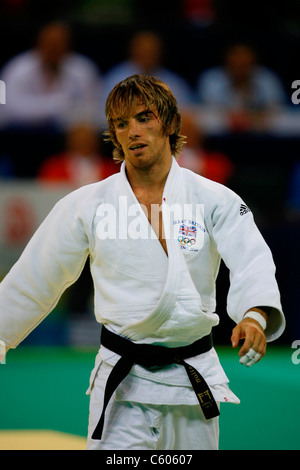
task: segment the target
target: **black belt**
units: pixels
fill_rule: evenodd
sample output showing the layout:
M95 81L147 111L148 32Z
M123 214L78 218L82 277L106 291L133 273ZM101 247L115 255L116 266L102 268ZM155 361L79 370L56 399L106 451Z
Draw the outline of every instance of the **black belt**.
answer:
M176 363L184 366L206 419L210 419L219 415L219 409L206 382L199 372L193 367L185 362L184 359L198 355L208 351L213 347L212 336L211 334L200 339L190 345L176 348L170 348L157 345L141 344L137 344L111 332L102 325L101 340L101 344L112 351L120 355L121 357L114 367L109 376L106 384L102 414L92 436L93 439L101 440L104 422L105 410L110 399L117 387L128 374L135 363L147 368L155 366L164 366Z

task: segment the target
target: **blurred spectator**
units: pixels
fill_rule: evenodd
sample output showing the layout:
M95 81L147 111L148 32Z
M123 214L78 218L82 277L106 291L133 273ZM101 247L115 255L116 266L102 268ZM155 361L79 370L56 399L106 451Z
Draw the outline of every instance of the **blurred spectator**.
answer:
M189 169L207 178L222 184L227 184L233 173L234 169L234 165L226 155L220 152L206 150L204 144L204 134L199 129L192 115L186 114L182 114L182 123L181 134L185 136L187 141L178 160L179 165Z
M114 86L122 80L127 77L137 73L153 75L158 77L169 85L177 99L180 107L189 106L194 103L194 97L189 83L181 76L165 67L163 64L163 55L164 45L160 36L154 32L148 31L142 31L135 34L130 40L128 59L116 65L105 74L104 81L104 91L103 96L105 100Z
M91 59L71 51L71 31L67 26L59 23L51 23L42 28L39 32L35 49L24 52L13 58L4 66L0 77L6 83L6 103L4 120L5 124L13 127L48 126L59 129L63 128L78 115L80 119L95 122L96 116L95 108L99 93L99 85L100 75L97 67Z
M101 180L120 170L119 166L114 163L113 159L109 159L101 155L99 151L99 138L98 131L92 127L78 124L70 129L67 134L66 145L66 150L60 154L51 156L43 162L37 176L39 181L46 183L50 183L69 184L75 188Z
M226 112L227 123L230 131L255 131L264 130L268 125L268 119L279 109L286 105L287 100L283 86L278 76L272 71L265 67L258 64L256 53L250 46L242 44L236 44L227 49L225 56L224 66L215 67L204 72L199 76L197 84L197 92L201 104L219 111Z

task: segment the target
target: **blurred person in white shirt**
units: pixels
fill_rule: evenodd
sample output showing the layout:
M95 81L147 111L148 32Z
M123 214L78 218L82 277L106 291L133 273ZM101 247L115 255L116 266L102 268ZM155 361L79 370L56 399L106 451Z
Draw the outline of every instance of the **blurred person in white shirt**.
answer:
M17 127L47 126L62 129L76 118L76 114L80 112L80 118L93 123L97 121L97 112L95 105L99 94L101 75L97 65L93 60L81 54L77 53L71 50L72 34L70 29L67 25L60 23L49 23L39 31L35 47L12 58L2 69L1 78L6 84L7 101L2 124L11 127Z

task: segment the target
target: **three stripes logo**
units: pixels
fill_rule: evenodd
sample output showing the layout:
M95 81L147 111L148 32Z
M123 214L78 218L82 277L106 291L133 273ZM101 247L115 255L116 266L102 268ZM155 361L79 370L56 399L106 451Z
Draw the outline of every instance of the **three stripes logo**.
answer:
M240 207L240 215L242 216L246 214L248 212L250 212L250 208L246 205L245 204L241 204Z

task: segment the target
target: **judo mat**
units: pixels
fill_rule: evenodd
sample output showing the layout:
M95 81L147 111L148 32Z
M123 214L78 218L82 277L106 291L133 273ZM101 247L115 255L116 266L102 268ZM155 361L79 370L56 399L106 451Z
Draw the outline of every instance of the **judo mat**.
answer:
M65 347L42 347L21 345L18 349L8 352L5 364L0 364L0 450L84 450L86 444L89 398L85 393L88 386L90 372L94 364L96 350L77 349ZM300 450L299 424L300 420L300 364L292 360L292 354L296 352L289 347L269 345L266 357L254 366L248 369L239 363L237 350L224 346L216 346L221 362L230 381L230 387L241 400L239 405L222 403L220 421L220 450Z

